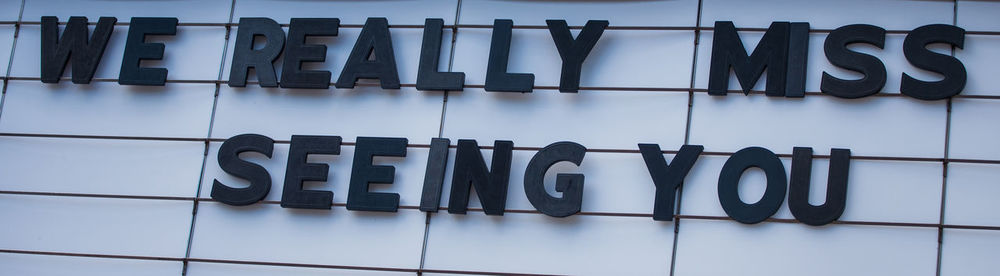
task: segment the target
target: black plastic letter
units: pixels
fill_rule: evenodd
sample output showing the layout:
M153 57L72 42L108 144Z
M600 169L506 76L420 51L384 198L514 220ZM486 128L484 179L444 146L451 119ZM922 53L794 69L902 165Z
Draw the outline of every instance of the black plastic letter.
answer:
M249 181L249 186L244 188L234 188L224 185L217 180L213 180L213 184L210 196L215 200L229 205L244 206L257 202L265 198L270 191L271 183L271 178L266 169L259 165L240 159L238 154L251 151L263 154L271 159L274 141L270 137L254 134L241 134L227 139L220 147L217 158L220 167L227 173Z
M858 80L844 80L831 76L827 72L823 72L821 83L821 92L842 98L860 98L878 93L884 86L886 82L886 69L884 65L877 57L849 50L847 46L853 43L865 43L873 45L881 49L884 45L886 31L882 28L875 26L863 24L854 24L840 27L832 31L827 37L824 43L824 51L829 62L836 66L861 73L865 76Z
M810 186L812 159L812 148L804 147L794 147L793 153L790 184L788 198L789 208L796 219L808 225L819 226L827 224L836 220L842 215L846 204L849 164L850 166L850 149L832 149L829 170L825 203L819 206L813 206L808 202Z
M331 73L325 70L302 70L302 62L325 62L327 45L304 44L307 36L338 36L339 18L292 18L289 25L288 36L285 45L285 56L282 67L280 87L285 88L296 88L329 89Z
M524 189L529 202L539 211L544 214L555 217L566 217L579 212L581 208L584 185L584 174L557 174L555 190L562 193L561 199L548 194L544 186L545 174L551 166L560 161L568 161L580 166L586 153L586 148L578 143L564 141L551 144L537 152L529 163L524 175Z
M600 38L606 28L610 23L606 20L589 20L583 28L579 35L574 39L565 20L546 20L548 28L562 60L562 66L559 90L562 92L578 92L583 62Z
M964 48L965 30L952 25L934 24L919 27L910 32L905 38L903 47L904 55L911 64L918 68L935 72L945 75L943 80L930 82L918 80L905 73L903 75L901 85L901 93L911 97L923 100L934 100L947 99L960 93L964 88L967 77L966 68L956 57L930 51L925 48L930 43L946 43L958 48Z
M658 144L639 144L639 148L655 186L655 200L653 214L653 219L657 221L672 221L676 195L676 190L681 187L686 176L703 151L704 147L700 145L683 145L677 154L673 159L671 164L668 165Z
M165 68L140 68L141 60L163 60L165 44L161 43L145 43L145 35L176 35L178 18L161 18L133 17L130 22L118 83L122 85L133 85L164 86L169 71Z
M487 74L485 82L485 91L500 92L532 92L534 84L534 75L530 73L507 73L508 62L512 35L513 20L497 19L494 22L490 51L487 68Z
M331 191L303 190L303 181L327 181L329 166L325 164L307 163L308 154L329 154L336 155L340 153L341 137L337 136L311 136L293 135L291 139L281 202L281 206L285 208L330 209L332 204L333 193Z
M285 34L280 25L270 18L240 18L228 85L232 87L245 87L250 68L254 68L261 87L277 87L278 83L273 63L280 55L285 43ZM265 43L264 47L258 50L254 49L254 40L256 36L263 36Z
M460 139L458 144L449 201L448 212L455 214L466 214L470 192L470 188L474 186L485 213L489 215L503 215L505 208L513 146L512 141L495 141L491 167L487 170L483 157L475 140Z
M718 195L721 205L728 216L739 222L747 224L754 224L765 220L777 212L784 200L787 188L787 179L784 167L778 156L769 150L759 147L749 147L740 150L733 154L725 163L720 174L718 185ZM758 167L764 171L766 178L766 187L763 197L756 203L748 204L740 199L738 191L739 181L745 170L751 167Z
M440 200L449 151L450 140L446 138L433 138L431 142L421 198L420 210L426 212L437 212L440 206Z
M371 164L374 156L389 156L406 157L407 138L392 138L358 137L356 143L348 196L346 208L350 210L371 211L396 212L399 204L399 194L393 193L369 192L369 183L385 183L390 184L394 182L395 167Z
M805 22L791 22L789 28L788 63L785 88L785 97L804 97L808 56L809 33L810 27L809 23Z
M464 87L465 73L461 72L438 72L443 23L443 19L433 18L427 18L425 22L422 46L416 84L417 90L462 91Z
M730 67L736 75L744 94L748 94L754 86L766 68L767 76L765 94L769 96L784 96L786 92L786 79L788 70L790 22L773 22L765 33L752 53L748 56L733 23L729 21L716 21L714 29L712 52L710 64L708 92L711 95L725 96L728 92Z
M58 18L53 16L42 16L41 21L41 70L40 74L42 83L58 83L71 56L73 61L72 82L79 84L88 84L92 79L102 57L117 20L113 17L100 17L92 37L88 40L88 25L86 17L70 17L61 38L59 36Z
M388 24L386 18L368 18L342 71L336 84L336 88L354 88L356 81L360 78L379 79L382 89L400 89L400 84Z

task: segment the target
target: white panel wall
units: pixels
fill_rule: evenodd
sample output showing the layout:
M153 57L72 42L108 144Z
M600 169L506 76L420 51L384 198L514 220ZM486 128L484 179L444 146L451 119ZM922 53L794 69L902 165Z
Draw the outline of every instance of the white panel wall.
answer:
M636 87L681 88L687 87L690 81L690 64L692 49L692 36L690 32L657 32L626 30L606 30L584 63L584 68L581 73L580 87ZM561 59L548 31L544 30L512 30L510 61L508 65L508 72L525 73L534 73L536 86L559 86ZM488 63L492 29L471 29L459 34L456 43L454 71L466 72L466 85L481 85L485 83L485 69ZM648 45L661 45L664 47L652 47ZM587 22L581 22L574 25L581 25Z
M669 272L672 241L672 229L669 224L653 222L647 218L592 216L577 216L563 219L547 217L539 214L507 214L502 218L493 218L480 213L471 213L467 215L444 214L433 216L430 226L425 267L432 270L484 271L495 273L513 271L520 273L598 275L621 273L626 274L665 274Z
M152 200L20 195L0 195L0 214L9 227L4 227L0 232L4 238L2 244L4 249L53 252L164 257L180 258L184 256L190 222L191 206L189 202L170 200Z
M474 138L482 144L490 144L495 140L511 140L519 147L543 147L555 141L567 140L576 142L589 148L618 149L636 148L636 142L657 143L663 147L675 150L684 143L688 98L687 93L595 90L581 90L578 94L560 93L556 90L540 90L534 93L497 93L467 88L463 93L449 93L447 115L443 128L444 137Z
M530 274L615 275L986 275L996 272L1000 234L997 197L1000 193L1000 125L1000 92L995 65L1000 59L1000 2L990 1L926 1L904 0L853 1L733 0L583 1L445 0L324 1L232 0L196 1L0 0L0 74L4 74L0 111L0 266L4 275L453 275ZM329 70L336 81L367 17L387 17L402 89L382 90L377 81L361 80L357 88L321 90L261 88L253 81L244 88L227 86L240 17L268 17L287 25L291 18L332 17L342 20L338 36L309 38L309 43L327 45L327 61L304 64L304 69ZM717 186L720 170L732 151L759 145L779 154L789 172L793 146L814 148L810 204L824 203L831 147L852 149L847 206L839 222L817 228L796 222L785 202L771 220L747 226L729 219L719 204ZM713 34L714 21L733 21L737 28L765 28L773 21L809 22L815 31L810 36L805 99L762 96L767 77L760 79L750 95L708 96L706 92ZM486 216L474 192L466 215L447 213L456 149L450 149L439 212L428 214L418 210L431 138L476 139L481 147L492 147L494 140L512 140L514 146L505 216ZM40 83L40 16L85 16L93 23L102 15L119 19L92 84L71 84L69 67L61 84ZM907 31L926 24L955 24L969 31L962 50L935 43L930 50L959 57L969 73L965 90L953 100L921 101L898 94L903 72L924 80L938 80L941 75L912 67L901 50ZM818 93L823 71L844 79L861 75L831 65L822 50L828 30L859 22L889 29L884 49L859 44L850 48L878 57L885 64L889 79L880 95L847 101ZM556 141L575 141L590 149L580 166L561 162L546 174L546 190L553 195L556 173L583 173L586 177L581 214L557 219L540 214L524 196L524 170L538 149ZM405 158L376 158L375 164L395 166L395 183L371 185L371 191L400 194L398 213L348 211L345 207L357 136L406 137L410 145ZM329 164L328 182L307 182L304 188L334 192L331 210L289 209L280 204L291 135L338 135L344 140L340 155L312 155L308 162ZM262 203L231 207L210 198L213 181L244 188L249 182L223 172L216 159L223 140L244 133L262 134L277 140L272 158L250 152L240 157L268 169L273 187ZM130 17L178 17L177 36L150 36L146 41L166 44L164 60L142 65L169 68L167 85L155 87L117 85ZM654 187L636 143L659 143L668 162L683 144L704 145L706 150L685 180L673 221L652 221ZM561 60L544 20L563 19L576 28L591 20L610 20L610 26L584 63L579 93L559 93ZM496 93L483 90L494 18L514 20L509 72L535 74L533 93ZM466 73L464 91L431 92L414 89L425 18L444 19L440 69ZM760 169L744 173L738 193L750 203L762 196L766 179ZM739 35L751 51L764 33L747 29ZM730 90L740 89L735 76L730 76ZM487 165L493 150L482 149ZM279 76L284 58L274 64Z
M415 269L419 267L425 216L417 210L403 210L397 213L376 213L348 211L344 208L336 208L332 210L293 210L282 208L276 204L262 204L245 207L235 207L213 202L200 204L199 222L195 229L191 257L198 258L289 263L319 264L370 267L404 268Z
M116 194L120 195L190 197L196 190L203 157L204 146L197 142L161 141L85 139L35 138L3 137L0 141L0 161L5 165L0 167L4 180L0 185L4 191L28 191L91 194Z
M73 257L2 253L0 259L6 272L15 275L74 275L83 272L99 272L103 275L125 276L136 275L155 275L159 276L178 275L182 270L182 263L171 261L154 261L108 258Z
M113 82L94 82L84 85L73 84L67 81L57 84L44 84L39 87L39 81L14 80L9 82L5 99L7 104L0 122L0 126L5 132L94 135L177 137L204 137L211 119L214 84L168 83L164 86L123 86ZM38 87L44 89L45 93L39 93Z
M713 25L715 21L732 21L739 27L749 27L766 28L774 21L810 22L812 28L823 29L834 29L841 26L853 24L870 24L889 29L909 29L928 24L951 24L954 16L952 3L941 1L909 1L877 0L873 1L855 0L828 2L781 0L771 0L750 2L734 0L702 0L701 24L705 26Z
M180 22L197 23L223 23L228 22L231 1L223 0L190 0L116 1L112 2L97 0L86 1L64 0L32 0L24 2L22 19L27 22L39 22L41 16L57 16L62 21L66 21L71 16L86 16L92 21L96 21L96 17L104 16L117 17L119 22L128 22L130 17L177 17Z
M935 275L935 267L937 230L930 228L901 228L874 226L841 225L820 229L794 224L765 223L751 226L725 221L692 220L681 223L680 235L684 236L678 240L675 275L805 275L836 275L878 273L882 272L909 275Z

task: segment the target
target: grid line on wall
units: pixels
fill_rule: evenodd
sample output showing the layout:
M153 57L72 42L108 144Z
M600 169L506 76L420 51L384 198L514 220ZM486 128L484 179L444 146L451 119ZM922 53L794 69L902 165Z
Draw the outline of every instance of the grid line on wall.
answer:
M14 31L13 38L11 41L11 48L9 58L7 62L7 69L3 77L3 81L2 92L0 92L0 118L2 118L2 113L4 105L6 102L6 98L8 83L11 76L11 72L13 65L13 61L21 25L14 21ZM21 0L21 2L18 13L18 21L20 21L23 14L24 5L26 0Z
M579 90L586 91L618 91L664 93L690 93L707 94L708 88L657 87L633 87L611 86L581 86ZM228 84L228 80L190 79L167 79L165 83L198 84L213 84L217 85ZM1000 95L974 95L961 94L951 97L955 99L987 99L1000 100ZM727 93L736 96L764 96L766 91L760 90L750 90L746 94L741 90L734 90L727 90ZM896 92L882 92L862 98L909 98L906 95ZM12 76L10 77L0 77L0 79L8 81L40 81L40 77L22 77ZM803 92L805 96L819 96L836 99L842 99L820 91L807 91ZM551 86L535 85L532 90L541 90L540 93L548 93L549 90L557 91L559 86ZM103 82L116 83L120 80L113 78L94 78L91 82ZM379 87L380 83L360 82L355 84L356 87ZM466 84L464 88L473 89L483 89L486 85L478 84ZM401 83L400 88L416 88L416 83ZM256 85L260 82L254 81L247 81L247 85ZM71 81L70 77L63 77L59 81ZM928 102L916 99L912 99L915 101ZM862 100L860 99L844 99L847 100ZM461 92L464 93L477 93L475 92ZM451 92L460 92L458 91L448 91ZM330 85L336 84L331 82Z
M499 274L517 276L543 276L548 274L512 273L504 272L482 271L452 270L430 269L422 270L406 268L379 267L367 266L352 266L304 263L276 262L218 259L200 258L179 258L133 255L99 254L63 252L26 250L0 249L0 253L26 254L35 255L59 256L93 258L112 259L144 260L145 261L164 261L179 262L184 261L200 263L211 263L265 266L305 268L334 269L343 270L375 271L388 272L439 273L470 275L497 275Z
M204 142L210 143L226 141L226 138L204 138L182 137L135 136L94 135L78 134L57 134L35 133L10 133L0 132L0 137L21 137L44 138L85 139L125 140L148 141L171 141ZM893 161L914 162L939 162L981 164L1000 164L1000 160L984 159L952 158L884 156L872 155L852 155L849 160ZM641 152L637 149L609 148L588 148L585 152L610 153L630 153L637 154ZM705 151L700 155L707 156L730 156L735 152L717 151ZM513 151L538 151L543 147L532 147L514 146ZM406 147L413 148L430 148L429 144L410 143ZM829 159L831 155L819 154L814 154L813 159ZM289 144L291 140L283 139L274 139L275 144ZM793 154L775 153L780 158L791 158ZM484 150L491 150L495 147L488 145L481 145L477 147ZM677 154L677 150L660 150L665 154ZM346 146L355 146L354 142L346 141L341 143ZM449 148L455 149L458 145L450 145Z
M691 73L689 85L686 117L684 137L684 145L690 145L691 127L693 112L694 95L696 87L698 56L701 32L700 28L702 19L703 0L698 0L697 12L693 40L692 60ZM677 216L681 213L684 185L682 184L677 188L676 195L676 200L674 208L673 220L674 232L672 248L670 259L669 275L674 276L675 272L680 231L681 217Z
M451 273L456 271L432 269L416 269L348 266L321 264L305 263L273 262L201 258L185 258L123 254L119 255L89 253L8 249L7 249L0 249L0 253L50 255L84 257L166 261L189 262L203 262L258 265L299 267L308 268L346 269L365 270L419 272L428 273L434 272L441 273ZM985 226L959 225L940 225L928 223L897 223L889 222L885 223L864 221L835 221L830 227L836 227L836 225L848 225L886 227L919 228L937 228L1000 231L1000 226L989 227ZM730 217L722 216L675 215L675 219L718 221L729 221L734 222ZM785 219L771 218L762 223L799 224L795 219ZM461 271L461 274L486 275L496 274L501 272L469 271ZM578 215L591 216L624 216L621 214L605 214L584 212ZM524 213L542 215L538 212L526 210L507 210L508 213ZM419 206L401 206L401 209L418 210ZM637 214L629 216L640 217L651 217L651 214ZM482 208L470 208L469 211L482 212ZM191 200L184 198L179 199L154 199L157 200ZM109 198L123 198L119 195L108 195ZM266 204L279 204L279 202L262 202ZM342 209L346 204L334 204ZM513 273L517 275L533 275L535 274ZM67 196L78 197L82 195L65 195ZM153 199L140 198L144 200L155 200ZM510 272L502 272L507 275Z
M444 270L438 269L417 269L382 267L351 266L308 263L280 262L255 261L211 258L185 258L139 255L119 254L103 254L72 252L8 249L0 249L0 253L44 255L66 256L96 258L126 259L156 261L165 261L238 264L249 265L280 266L308 268L342 269L426 273L449 273L479 275L493 275L501 273L507 275L545 275L543 274L515 273L506 272L484 271ZM839 221L832 223L838 225L854 225L888 227L916 227L927 228L942 227L934 224L901 223L887 224L877 224L869 222ZM678 215L677 218L699 220L732 221L726 216L704 216ZM957 225L944 225L943 227L951 229L1000 230L1000 226L988 228ZM764 223L799 223L791 219L780 219L770 218ZM477 210L470 209L470 211L481 211L481 209ZM413 206L414 211L419 207ZM345 207L341 205L337 207Z
M63 197L98 198L144 200L175 201L192 201L196 199L202 202L219 202L211 198L197 197L150 196L136 195L104 194L50 192L19 191L0 191L0 195L19 195L30 196ZM934 223L922 223L887 221L855 220L838 220L830 223L830 225L848 225L871 226L928 228L961 229L977 230L1000 231L1000 225L978 225ZM653 213L610 212L582 211L574 215L583 216L651 218ZM714 221L736 221L727 216L697 215L674 214L673 219L709 220ZM773 223L800 224L799 220L786 218L772 218L765 219L764 222ZM506 209L504 213L521 214L533 214L542 215L541 211L525 209ZM399 205L399 210L419 210L420 206L410 205ZM280 205L280 200L262 200L257 204ZM476 213L484 213L483 208L469 207L466 211ZM346 208L346 203L331 203L330 207ZM441 206L438 210L447 211L448 206Z
M222 82L215 82L213 102L209 123L204 142L204 148L200 172L192 204L192 212L189 231L185 247L185 252L181 274L182 276L187 275L194 240L199 204L199 199L206 171L209 158L208 153L214 125L221 87ZM231 26L227 23L225 35L223 42L222 52L217 78L218 81L222 80L223 75L228 52L229 42L232 30ZM230 1L229 18L229 23L233 22L236 0Z
M950 151L950 138L953 101L949 97L946 104L946 114L943 153L942 170L941 193L939 211L939 219L937 231L937 246L935 272L935 276L941 276L944 241L944 232L945 214L949 164L948 160ZM953 0L953 7L952 25L957 25L958 15L958 0ZM950 54L953 58L955 55L955 47L951 47Z
M428 242L430 234L431 221L434 214L433 212L425 212L425 220L424 231L422 239L420 257L416 275L420 276L427 271L425 267L427 252ZM458 25L461 17L462 0L457 0L456 4L454 20L456 24L452 26L447 71L452 73L454 62L455 52L458 33ZM448 96L451 91L444 91L442 98L442 105L437 135L437 138L444 138L444 127L446 118L448 101Z

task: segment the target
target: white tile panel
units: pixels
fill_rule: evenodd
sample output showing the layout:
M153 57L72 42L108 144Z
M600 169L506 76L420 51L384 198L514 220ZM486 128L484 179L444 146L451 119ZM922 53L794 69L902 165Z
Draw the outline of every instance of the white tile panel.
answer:
M184 257L191 219L192 202L176 200L151 200L14 195L0 195L0 218L9 226L0 228L0 248L16 250L47 251L70 253L147 256L179 258Z
M293 267L264 265L248 265L236 264L212 263L190 262L188 266L186 275L199 276L226 276L224 275L255 276L286 275L317 276L322 275L359 275L370 276L381 275L388 276L393 275L397 276L408 275L412 275L415 273L403 272L397 272L370 270L342 269L316 268Z
M240 207L230 206L215 202L203 202L199 207L198 219L193 238L191 253L192 258L333 265L418 269L426 216L421 211L409 209L393 213L350 211L340 207L329 210L312 210L283 208L276 204L258 204Z
M995 197L1000 194L1000 170L1000 166L992 164L949 163L947 188L944 212L945 224L988 226L1000 226L1000 214L994 210L1000 209L1000 204Z
M609 20L611 26L694 26L696 20L698 1L694 0L670 1L502 1L480 0L466 0L461 2L461 24L492 24L494 19L512 19L516 25L545 25L545 19L565 19L570 26L582 26L588 20Z
M691 68L690 63L693 53L693 33L684 31L660 31L606 30L584 62L582 67L580 87L626 87L689 88ZM514 29L512 33L508 69L509 73L533 73L535 77L535 86L559 86L562 61L549 31L533 29ZM492 27L481 29L462 29L457 37L453 71L466 72L466 85L483 85L485 81L492 35ZM572 30L574 37L579 34L579 30Z
M12 275L97 275L120 276L142 275L159 276L176 275L180 274L183 266L182 262L102 258L59 256L25 254L7 253L0 253L0 266L4 267L4 273Z
M1000 53L995 49L1000 49L1000 36L974 35L966 35L963 49L956 48L955 57L964 64L967 75L966 85L963 91L960 95L981 95L1000 96L1000 87L997 87L997 82L995 76L995 65L1000 63Z
M231 0L163 0L141 1L130 0L120 1L96 0L26 0L22 20L38 22L42 16L58 16L61 22L67 21L70 16L87 16L90 22L96 22L99 16L110 16L117 17L120 22L128 22L130 17L177 17L180 22L189 23L227 23L230 15Z
M368 17L387 17L390 24L423 25L425 18L442 18L446 24L453 24L456 14L457 0L445 0L441 1L429 0L410 1L398 0L366 1L321 1L299 0L291 1L269 0L242 0L236 1L235 12L233 21L238 22L240 17L269 17L281 23L288 23L290 18L340 18L342 24L363 24Z
M554 90L538 90L533 93L515 93L487 92L482 89L467 89L460 93L449 93L443 128L444 137L455 139L476 139L481 143L491 143L495 140L513 140L517 147L543 147L554 142L566 140L576 142L590 148L638 150L637 143L659 143L661 147L678 149L683 143L688 109L688 93L664 92L582 90L578 93L560 93Z
M753 225L745 225L732 221L685 220L681 222L677 245L675 275L685 276L698 275L860 275L865 274L934 275L937 253L937 228L929 228L840 225L824 227L819 229L802 224L774 223L764 223Z
M954 4L949 1L904 1L882 0L877 1L865 0L830 1L773 0L763 1L715 0L703 0L701 21L703 26L712 26L715 21L733 21L737 27L766 27L773 21L787 21L810 22L813 28L832 29L849 24L870 24L893 30L910 30L916 27L934 23L952 24Z
M844 213L840 220L857 221L867 221L935 223L939 222L942 178L942 164L934 162L888 161L852 160L849 173L848 196ZM829 163L826 159L814 159L810 202L818 205L824 201ZM814 149L816 154L829 154L824 150Z
M204 148L204 143L193 142L81 139L0 137L0 171L0 190L12 191L157 196L192 197L197 188ZM49 173L39 173L42 168Z
M0 20L5 21L17 21L20 13L22 4L22 0L0 0L0 6L6 7L0 13Z
M430 139L438 135L444 93L418 91L413 88L405 88L398 90L385 90L370 86L359 86L354 89L321 90L266 88L232 88L224 85L220 92L212 136L216 138L226 138L245 133L256 133L285 141L293 135L341 135L345 141L354 141L357 136L391 137L406 137L413 143L429 143Z
M957 25L969 31L1000 31L1000 22L996 21L996 16L1000 11L1000 4L994 1L972 0L959 0L957 3Z
M795 146L818 149L841 148L851 149L853 156L882 156L939 158L943 156L946 120L946 103L942 101L929 102L897 97L873 97L849 100L825 96L807 96L803 98L782 98L753 94L746 96L737 93L726 96L711 96L704 93L696 93L693 100L691 126L689 143L705 145L706 151L734 152L748 146L762 146L776 153L790 154Z
M954 99L952 103L952 111L949 146L949 158L995 160L1000 159L1000 145L996 142L1000 137L1000 127L994 119L1000 116L1000 100L988 99Z
M14 44L15 25L0 25L0 73L5 74L8 72L9 61L11 58L11 51Z
M594 216L573 216L565 218L553 218L538 214L506 214L501 217L487 216L480 212L471 212L466 215L445 214L432 216L429 233L425 264L426 269L482 271L497 273L521 273L595 275L621 274L630 275L664 275L669 273L674 226L669 223L651 221L647 218Z
M214 98L214 84L205 84L168 83L164 86L123 86L113 82L93 82L88 85L74 84L66 80L59 84L43 84L37 81L13 81L9 83L0 125L0 130L7 132L91 135L179 137L205 137L208 132Z
M225 27L178 26L175 36L164 35L148 36L145 41L149 43L164 43L164 50L163 59L158 61L141 61L141 67L150 68L164 68L168 69L167 80L214 80L218 79L220 64L225 43ZM41 27L37 25L23 25L20 31L11 76L20 77L40 77L40 55ZM96 78L118 79L122 64L129 26L115 26L94 76ZM72 58L65 68L63 77L68 78L72 76ZM90 26L90 31L88 35L92 35L94 26ZM71 83L68 79L60 82ZM61 27L60 36L64 33Z
M997 249L1000 245L1000 231L955 229L945 229L944 232L941 259L941 275L946 276L977 275L983 275L990 274L990 271L997 271L1000 267L996 261L1000 257L1000 253Z

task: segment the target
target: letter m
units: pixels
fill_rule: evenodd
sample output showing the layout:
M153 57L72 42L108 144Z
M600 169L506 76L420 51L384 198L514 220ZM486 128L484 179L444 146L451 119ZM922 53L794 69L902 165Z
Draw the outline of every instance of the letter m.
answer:
M802 97L804 88L805 64L809 30L808 23L773 22L764 34L760 41L749 57L733 23L729 21L718 21L715 23L709 76L708 93L712 95L718 95L725 96L728 92L730 67L735 74L744 94L748 94L763 73L767 68L767 77L765 95L772 96Z

